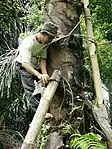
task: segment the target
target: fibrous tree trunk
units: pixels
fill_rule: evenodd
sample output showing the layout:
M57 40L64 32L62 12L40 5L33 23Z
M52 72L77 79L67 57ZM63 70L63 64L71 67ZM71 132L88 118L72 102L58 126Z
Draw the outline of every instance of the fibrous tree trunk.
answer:
M82 121L82 115L83 103L82 98L83 94L83 90L82 86L83 82L83 55L82 44L81 39L75 37L75 36L71 35L69 38L63 39L58 42L53 44L49 47L48 54L48 72L51 76L53 70L57 69L61 71L62 75L62 80L55 95L52 103L50 106L50 111L52 114L54 118L52 122L52 125L58 127L60 124L65 123L70 123L76 129L80 128L80 124ZM71 1L68 1L70 2L64 1L51 0L45 2L45 22L50 21L54 23L59 27L58 34L60 36L66 35L76 26L79 21L80 13L79 15L77 9L78 7L77 2L75 3ZM74 34L80 34L80 27L78 24L78 26L73 33ZM50 148L54 149L52 147L48 147L46 148Z

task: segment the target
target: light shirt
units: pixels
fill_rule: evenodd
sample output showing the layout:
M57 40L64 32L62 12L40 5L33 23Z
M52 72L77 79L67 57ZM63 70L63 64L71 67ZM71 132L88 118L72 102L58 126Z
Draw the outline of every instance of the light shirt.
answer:
M18 48L19 54L16 59L17 62L22 63L26 62L31 63L34 68L38 68L40 63L40 61L42 58L46 59L47 57L47 47L45 47L46 45L39 43L36 39L36 33L35 35L31 35L25 38L19 46Z

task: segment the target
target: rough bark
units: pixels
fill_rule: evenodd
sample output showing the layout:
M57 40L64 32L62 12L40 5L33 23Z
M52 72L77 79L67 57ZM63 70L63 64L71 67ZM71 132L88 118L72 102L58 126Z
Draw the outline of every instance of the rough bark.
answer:
M92 111L96 120L100 126L104 133L110 144L112 144L112 130L110 125L109 124L107 117L105 117L105 113L103 113L101 109L95 106L93 106ZM112 145L111 146L112 148Z
M82 100L83 90L82 86L83 80L83 52L81 46L82 43L80 39L78 39L73 36L72 36L68 39L62 40L57 43L55 43L49 48L48 53L48 71L50 76L54 69L57 69L61 71L62 75L65 79L62 79L62 80L58 89L55 95L52 103L50 106L50 111L54 117L54 119L52 123L53 126L58 126L62 123L69 122L72 124L75 129L78 129L82 120L82 114L83 104ZM58 36L67 35L79 21L79 15L77 12L77 5L75 4L64 1L63 2L54 0L52 0L46 2L45 11L45 21L51 21L56 24L59 28L58 32ZM80 26L78 26L74 32L76 34L80 34Z
M100 130L102 130L103 137L104 136L107 140L108 144L108 148L111 149L112 147L112 129L110 124L109 123L107 115L105 115L105 111L102 111L101 107L98 107L94 105L89 101L86 101L85 103L88 107L89 108L88 112L91 108L91 113L93 114L92 117L95 118L96 122L97 122L98 126L100 126ZM90 116L89 119L91 119ZM99 129L99 127L97 128Z

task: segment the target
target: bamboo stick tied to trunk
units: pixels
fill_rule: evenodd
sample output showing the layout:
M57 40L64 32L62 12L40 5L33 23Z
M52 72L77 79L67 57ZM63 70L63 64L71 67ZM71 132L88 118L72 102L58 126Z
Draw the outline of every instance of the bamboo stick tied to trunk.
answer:
M109 144L112 144L112 135L111 136L112 132L112 128L111 130L108 119L108 115L107 110L104 104L103 103L102 89L102 85L101 81L99 68L98 61L96 53L95 54L96 48L95 43L94 43L90 41L88 41L90 57L92 66L93 76L95 90L97 99L98 107L94 106L93 107L93 113L96 120L100 126L106 136L109 143ZM89 0L82 0L83 4L84 4L85 18L87 33L88 37L92 39L94 39L92 23L90 10L88 6L89 6ZM110 149L112 145L110 145L109 148Z
M61 76L61 72L59 70L55 70L52 75L51 78L52 81L48 84L46 89L41 99L38 107L32 121L30 125L30 127L27 133L23 143L21 149L32 149L39 134L41 129L41 127L44 121L45 116L48 110L53 97L58 86Z
M95 43L94 43L90 41L88 41L89 49L90 56L92 68L93 76L95 90L97 99L98 106L101 107L103 104L103 100L102 89L102 85L101 81L99 68L97 56L95 52L96 51L96 47ZM88 37L92 39L94 39L93 30L91 16L90 10L88 6L89 6L89 0L82 0L83 4L84 4L85 18L87 33Z

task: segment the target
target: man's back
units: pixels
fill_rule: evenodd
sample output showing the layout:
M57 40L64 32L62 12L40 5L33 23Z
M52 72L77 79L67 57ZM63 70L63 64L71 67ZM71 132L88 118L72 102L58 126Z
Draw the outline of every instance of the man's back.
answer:
M16 57L16 61L20 62L18 63L28 62L32 64L34 68L37 68L39 64L40 60L40 58L45 58L46 60L47 56L46 48L44 48L45 46L44 44L40 43L36 40L36 33L35 35L31 35L25 38L19 46L18 48L19 52L19 54L17 58Z

